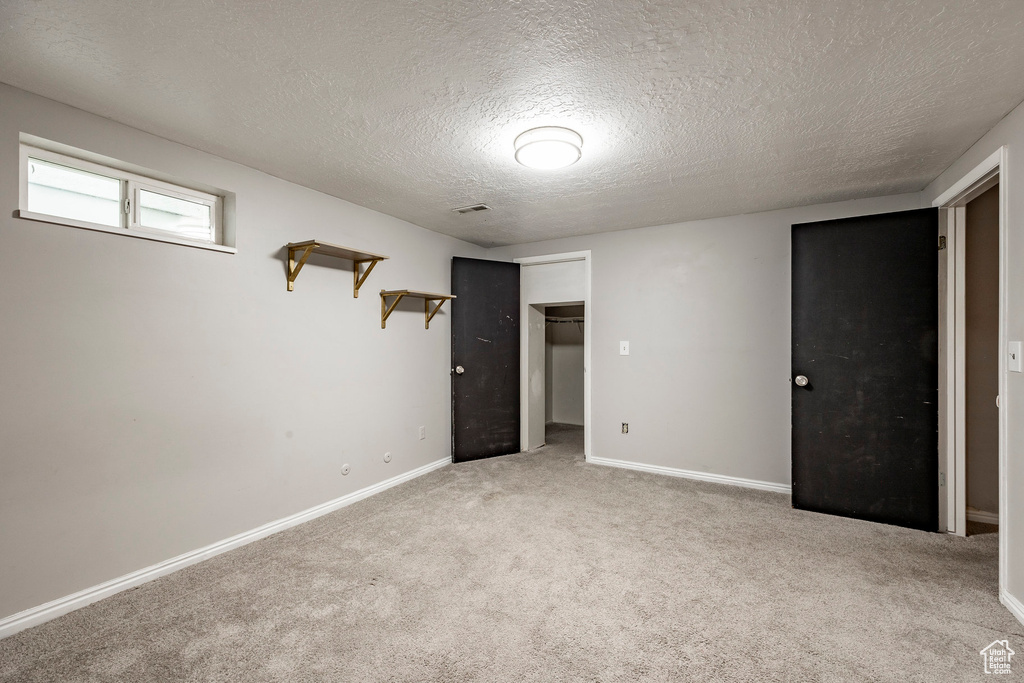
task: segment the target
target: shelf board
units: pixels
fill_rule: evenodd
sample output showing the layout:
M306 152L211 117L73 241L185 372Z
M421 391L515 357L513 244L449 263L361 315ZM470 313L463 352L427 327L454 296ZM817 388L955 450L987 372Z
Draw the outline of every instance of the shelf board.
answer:
M377 263L390 257L373 253L333 244L316 240L307 240L287 244L289 257L287 290L293 292L295 279L308 258L313 253L350 260L354 262L353 281L353 292L354 298L358 297L359 290L369 274ZM360 275L360 264L369 264L364 272ZM302 253L296 264L295 256L298 251Z
M302 242L290 243L287 245L290 250L303 250L307 247L312 246L314 253L341 258L354 261L378 261L388 259L388 256L373 253L342 246L316 240L307 240Z
M381 290L381 296L398 296L398 295L431 300L446 300L456 298L454 295L435 293L413 290L404 289L402 290Z
M403 289L401 290L381 290L380 294L381 300L381 328L385 329L387 320L398 304L405 297L424 299L425 329L429 329L429 322L439 311L444 302L458 297L452 295L414 290ZM387 303L387 297L396 297L389 307ZM438 301L437 305L432 308L431 301Z

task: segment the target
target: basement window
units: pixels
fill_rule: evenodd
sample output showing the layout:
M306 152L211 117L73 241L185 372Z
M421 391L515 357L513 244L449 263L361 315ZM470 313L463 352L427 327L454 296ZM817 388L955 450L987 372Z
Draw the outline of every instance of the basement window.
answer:
M20 201L18 216L27 219L233 253L235 249L225 243L223 225L223 198L217 195L134 172L110 163L101 163L74 155L23 142L20 148Z

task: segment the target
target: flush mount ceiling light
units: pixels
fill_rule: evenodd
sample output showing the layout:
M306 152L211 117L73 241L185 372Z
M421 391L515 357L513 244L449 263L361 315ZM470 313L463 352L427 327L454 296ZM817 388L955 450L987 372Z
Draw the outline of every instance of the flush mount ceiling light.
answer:
M522 133L514 140L515 158L519 163L530 168L542 170L551 170L567 167L577 162L581 158L582 137L574 131L567 128L554 126L533 128Z

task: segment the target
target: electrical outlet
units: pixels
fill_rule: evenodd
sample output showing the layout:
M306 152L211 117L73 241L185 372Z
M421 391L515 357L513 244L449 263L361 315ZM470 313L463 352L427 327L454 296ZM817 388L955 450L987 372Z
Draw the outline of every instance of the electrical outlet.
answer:
M621 423L621 433L624 434L628 434L629 428L628 423Z
M341 469L342 476L350 474L350 469L351 469L349 464L344 464Z
M391 453L387 451L384 455L383 459L385 463L389 463L391 461L392 457Z
M629 341L619 341L619 351L620 355L626 356L630 355L629 345Z
M425 426L420 426L419 429L419 439L423 441L426 437L426 433Z

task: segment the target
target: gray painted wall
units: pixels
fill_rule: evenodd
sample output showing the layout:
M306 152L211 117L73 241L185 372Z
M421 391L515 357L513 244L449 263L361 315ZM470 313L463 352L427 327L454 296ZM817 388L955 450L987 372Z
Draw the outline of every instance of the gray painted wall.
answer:
M966 212L965 286L966 432L967 506L994 513L998 513L998 411L995 398L998 394L999 324L998 294L999 280L999 189L997 185L967 204Z
M492 249L489 258L512 258L592 249L592 304L586 313L592 320L593 456L784 484L790 483L790 226L794 223L917 208L921 206L920 194L908 194L587 236ZM618 341L631 341L631 356L619 356ZM630 423L629 435L621 435L620 422Z
M421 309L404 306L381 332L376 291L382 287L448 288L450 256L505 258L592 249L594 455L780 483L789 483L789 226L793 223L923 207L1002 144L1024 150L1024 108L1018 107L923 192L484 250L0 84L0 171L0 329L0 444L0 576L0 617L31 607L324 502L449 455L448 315L444 311L423 331ZM237 256L11 219L17 201L17 133L27 132L233 192L237 196ZM292 293L285 292L282 244L313 237L387 253L394 257L377 268L359 300L351 299L349 264L312 258ZM1012 217L1024 215L1024 175L1014 173L1010 155L1009 338L1024 339L1024 228ZM1024 490L1024 374L1008 375L1009 490ZM1024 597L1024 524L1024 498L1016 497L1002 526L1010 541L1009 592ZM631 340L632 356L618 356L618 340ZM348 478L338 474L343 461L354 465ZM396 454L390 466L379 458L386 449ZM425 442L415 438L420 423L428 428ZM630 435L618 433L622 421L630 421Z
M55 599L333 499L450 455L449 315L447 305L425 331L421 305L402 306L380 330L378 290L385 287L448 291L451 255L481 257L485 250L7 86L0 85L0 428L0 617ZM11 218L18 205L18 132L29 133L236 193L237 256ZM351 263L313 256L299 276L293 293L286 292L283 244L312 237L390 255L370 276L359 299L352 299ZM342 463L353 465L349 476L339 474ZM426 426L426 440L418 440L418 425ZM381 459L387 449L395 455L389 465Z

